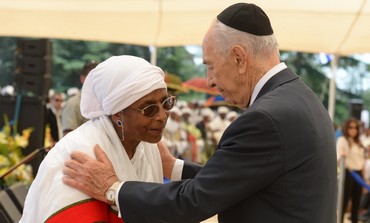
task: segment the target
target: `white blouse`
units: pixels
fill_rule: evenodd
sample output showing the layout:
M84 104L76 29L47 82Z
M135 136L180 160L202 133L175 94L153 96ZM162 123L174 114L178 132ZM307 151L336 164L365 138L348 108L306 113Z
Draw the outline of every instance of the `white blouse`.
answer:
M365 160L365 156L364 149L359 145L353 142L351 146L351 149L348 142L344 136L342 136L338 138L337 143L337 159L338 161L343 153L345 156L345 166L347 169L354 170L361 170L364 168Z

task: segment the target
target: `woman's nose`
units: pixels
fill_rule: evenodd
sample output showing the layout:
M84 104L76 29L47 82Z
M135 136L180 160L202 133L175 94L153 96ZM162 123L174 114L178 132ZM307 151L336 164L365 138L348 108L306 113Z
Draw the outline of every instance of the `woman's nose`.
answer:
M158 113L156 116L156 119L158 119L162 121L168 120L166 119L169 117L170 111L165 110L161 105Z

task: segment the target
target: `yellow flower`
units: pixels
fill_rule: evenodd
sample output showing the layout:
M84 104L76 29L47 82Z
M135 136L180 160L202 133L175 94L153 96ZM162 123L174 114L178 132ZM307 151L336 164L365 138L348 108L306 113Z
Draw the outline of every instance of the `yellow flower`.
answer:
M10 163L9 159L5 156L0 154L0 168L2 168L10 165Z
M6 135L4 132L0 132L0 144L5 144L7 142Z
M24 157L22 153L22 148L28 147L29 141L29 137L33 130L32 128L28 128L23 130L21 136L17 131L16 124L11 125L8 120L6 116L4 118L5 124L0 130L0 176L2 176L11 168L20 162ZM29 165L25 165L23 164L2 179L4 184L9 186L17 182L21 182L27 185L30 185L33 179L32 171L32 167Z
M28 140L33 130L32 128L26 128L28 129L24 129L22 132L22 136L25 140L29 141Z
M17 135L14 138L15 144L20 147L24 148L28 146L28 138L27 138L22 135L23 136Z

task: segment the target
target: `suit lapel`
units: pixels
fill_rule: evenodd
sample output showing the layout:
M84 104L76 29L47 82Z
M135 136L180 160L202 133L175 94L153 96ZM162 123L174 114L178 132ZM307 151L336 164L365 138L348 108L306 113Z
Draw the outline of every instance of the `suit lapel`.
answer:
M277 87L283 84L299 78L290 68L286 68L275 75L267 81L258 94L255 100L256 100L265 94L273 90Z

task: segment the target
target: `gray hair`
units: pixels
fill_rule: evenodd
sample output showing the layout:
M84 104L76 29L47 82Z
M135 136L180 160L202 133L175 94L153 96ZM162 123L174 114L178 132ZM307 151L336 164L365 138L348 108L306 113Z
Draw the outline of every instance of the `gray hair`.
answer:
M216 49L213 49L223 55L228 55L230 48L234 45L239 45L245 49L251 55L255 57L264 56L275 54L279 57L278 43L274 35L260 36L255 35L240 31L236 29L230 27L217 20L216 20L214 25L215 41L215 45Z

